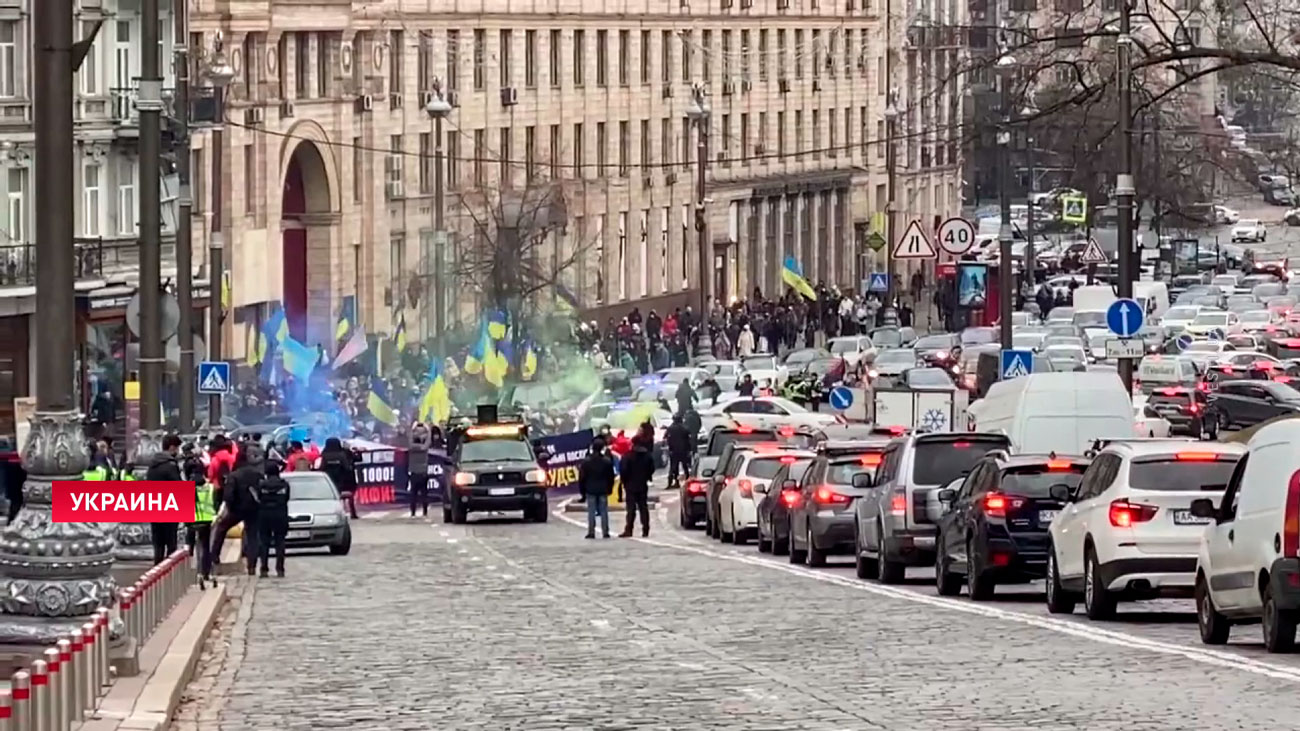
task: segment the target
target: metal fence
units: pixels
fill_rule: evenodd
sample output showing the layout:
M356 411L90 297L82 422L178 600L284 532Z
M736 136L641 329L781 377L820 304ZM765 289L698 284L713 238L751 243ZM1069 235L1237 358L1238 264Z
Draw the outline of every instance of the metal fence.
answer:
M37 257L36 244L0 244L0 286L31 286L35 284ZM74 241L74 276L78 279L85 279L101 277L103 273L105 250L104 242L100 239Z

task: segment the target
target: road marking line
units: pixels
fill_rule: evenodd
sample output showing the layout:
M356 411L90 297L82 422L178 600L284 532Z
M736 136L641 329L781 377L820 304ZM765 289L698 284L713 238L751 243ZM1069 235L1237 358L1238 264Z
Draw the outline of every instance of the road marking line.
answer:
M765 568L877 595L993 619L1013 622L1104 644L1131 649L1143 649L1157 653L1177 656L1199 663L1300 683L1300 669L1256 660L1231 653L1184 646L1118 631L1083 625L1070 621L1043 617L997 607L982 605L941 597L925 595L912 590L864 582L860 580L817 571L796 565L782 564L753 555L736 552L720 552L704 546L646 538L631 538L637 542ZM562 501L553 514L560 520L585 529L585 523L571 519L563 512L567 501Z
M454 544L458 543L458 539L450 537L446 539L446 542L450 544Z
M611 626L609 621L604 619L591 619L590 622L595 628L605 631L611 630Z
M450 533L444 530L440 530L442 531L439 531L441 537L449 537Z

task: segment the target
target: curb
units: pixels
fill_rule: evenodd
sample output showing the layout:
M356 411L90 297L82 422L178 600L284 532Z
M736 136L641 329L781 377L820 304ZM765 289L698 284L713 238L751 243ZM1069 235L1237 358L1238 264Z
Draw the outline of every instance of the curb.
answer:
M208 635L226 598L226 585L220 582L211 590L205 591L189 617L172 638L146 683L131 713L118 727L124 731L161 731L167 727L178 707L184 690L192 678Z
M578 503L575 498L564 504L563 510L567 513L586 513L586 503ZM626 503L616 503L610 502L609 507L611 512L626 510ZM659 502L659 496L655 495L649 495L647 501L647 506L656 506Z

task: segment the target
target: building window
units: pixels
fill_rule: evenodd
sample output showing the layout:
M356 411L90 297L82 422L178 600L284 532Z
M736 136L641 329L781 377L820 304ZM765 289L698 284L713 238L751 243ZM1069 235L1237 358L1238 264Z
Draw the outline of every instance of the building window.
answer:
M573 32L573 40L572 57L574 87L584 87L585 81L585 31L576 28Z
M131 159L119 156L117 166L117 234L124 236L135 236L137 228L138 207L136 201L136 187L135 183L138 170L137 166Z
M886 140L885 123L882 121L877 121L876 126L876 138L878 142L876 146L876 158L884 159L887 145L892 144L892 140Z
M295 46L295 65L294 69L295 79L295 98L304 99L308 97L309 88L308 84L310 69L310 34L306 32L294 32Z
M605 273L605 253L604 238L607 220L607 214L601 214L596 221L595 244L596 278L596 288L595 297L597 305L604 305L606 298Z
M619 121L619 177L627 177L630 172L630 163L629 159L630 153L630 142L629 138L630 132L630 124L626 121Z
M755 152L759 157L755 162L758 164L766 164L768 161L768 156L769 151L767 147L769 127L768 124L768 113L765 111L759 113L757 140Z
M596 82L598 86L603 87L607 86L608 82L608 30L598 30L596 38Z
M331 73L330 34L326 32L321 32L316 34L317 51L316 56L316 82L317 96L321 98L328 98L330 94L330 83ZM253 62L249 61L244 63L246 68L252 66ZM246 56L245 59L251 59L251 56Z
M705 29L702 33L702 74L704 82L706 85L712 80L713 60L713 32Z
M204 169L204 149L191 149L191 165L190 169L193 173L191 177L191 195L194 213L203 213L209 201L206 192L206 183L207 179L203 173Z
M759 34L758 61L758 72L760 81L766 81L768 78L768 55L769 31L766 29L760 29Z
M666 166L670 165L673 161L672 128L672 120L669 118L662 118L660 126L660 158L662 163Z
M561 73L562 35L560 30L551 30L549 34L548 57L548 76L549 82L552 88L561 88Z
M118 86L123 87L129 85L131 74L129 64L123 65L124 57L129 58L131 46L129 42L129 24L119 21L117 37L117 64ZM276 56L277 54L276 66L279 71L278 88L278 98L282 100L289 99L288 88L289 35L281 35L277 43ZM123 35L123 30L127 30L127 36Z
M586 177L584 153L585 146L584 128L582 123L575 123L573 126L573 150L572 150L574 174L575 177Z
M749 30L743 30L741 33L741 71L742 79L747 80L750 78L750 57L752 50L751 45L751 34Z
M353 196L354 202L359 203L363 201L364 195L364 154L363 141L361 137L357 136L352 139Z
M249 216L255 215L257 210L257 181L260 177L257 173L256 146L253 142L244 145L243 154L244 176L244 194L245 214Z
M650 209L644 209L640 215L639 261L640 269L638 276L638 296L645 299L649 294L650 267L649 260L648 229L649 225Z
M405 238L403 233L393 233L390 237L390 279L394 303L399 305L404 303L405 288L402 284L403 275L406 270L405 261ZM396 320L396 313L393 318Z
M96 45L92 44L85 57L81 68L78 73L81 93L87 96L95 96L100 94L100 65L98 61L98 50ZM5 45L3 27L0 27L0 73L4 78L8 78L8 70L12 64L12 52L13 44ZM81 24L82 38L89 38L97 23L84 20ZM4 85L4 80L0 78L0 90ZM11 25L7 22L0 25L5 26ZM10 94L0 94L5 96Z
M513 38L512 31L507 29L499 30L498 47L499 85L504 88L512 86L512 56Z
M548 150L550 169L550 177L557 180L560 176L559 164L560 154L560 149L562 145L561 134L561 126L557 124L551 124L549 130L549 145Z
M607 126L605 122L598 122L596 130L597 173L598 177L605 177L607 174L607 167L608 163L607 156L608 141L607 136Z
M525 31L525 86L528 88L536 88L537 84L537 31L530 29Z
M692 142L691 138L692 122L689 117L682 117L680 128L681 132L681 140L682 158L683 162L688 162L694 159L691 148Z
M420 165L418 171L418 188L420 193L427 194L431 192L432 186L431 180L433 160L432 133L421 133L418 140Z
M721 52L722 58L722 75L724 83L732 82L732 32L729 30L722 30Z
M796 110L794 120L794 152L797 157L803 152L803 110Z
M83 236L96 237L100 235L101 207L102 166L97 163L87 163L83 166L82 197Z
M445 148L446 180L448 187L455 188L459 185L459 173L461 130L451 130L446 133Z
M433 75L432 70L432 38L429 31L419 31L417 38L417 83L418 91L429 91L432 87L431 79Z
M499 180L501 188L506 188L511 187L513 181L510 167L512 151L512 141L511 128L507 127L502 127L499 131L499 153L500 157L499 166Z
M783 111L777 111L777 129L776 150L778 158L784 159L786 151L786 113Z
M672 32L664 29L661 33L660 50L661 82L668 85L671 81L672 59Z
M446 92L458 89L459 69L459 30L448 30L446 36L445 59L446 63L444 84ZM359 64L354 62L355 68L360 68Z
M685 203L681 207L682 254L680 259L681 267L681 291L689 290L689 255L685 244L688 240L692 218L691 209L691 204Z
M648 172L648 168L652 163L652 144L649 120L641 120L639 125L640 131L640 137L639 141L640 151L640 163L643 173Z
M7 237L11 242L20 244L26 242L27 214L25 199L28 172L26 168L9 168L7 175Z
M627 299L626 265L627 261L627 233L628 219L627 212L619 212L618 217L618 237L616 262L617 266L617 285L618 299L622 301Z
M650 30L642 30L640 36L640 51L639 55L640 71L640 80L643 85L650 84L652 75L651 64L652 55L651 40L652 36Z
M785 70L787 58L787 34L785 29L779 29L777 32L777 50L775 63L775 67L778 71L778 77L783 79L788 77L784 70Z
M482 129L476 129L473 133L474 142L473 159L473 181L475 186L480 188L484 187L486 182L485 178L484 159L487 153L486 148L486 132Z
M684 82L692 82L692 76L693 30L686 30L681 33L681 80Z
M803 59L806 54L806 50L804 44L804 33L802 29L796 29L794 32L794 47L795 51L793 61L796 79L802 79L804 66Z
M822 38L820 30L813 29L811 33L812 63L812 77L815 79L820 78L821 72L823 52L822 45ZM799 43L797 39L796 43L797 47Z
M19 87L16 50L17 44L17 21L0 21L0 97L13 98L17 96Z
M853 132L853 115L851 107L845 107L844 112L843 126L844 132L843 145L847 155L851 157L854 149Z
M837 157L838 129L837 110L832 108L827 111L828 117L828 138L827 153L828 157L833 158Z
M843 45L843 69L845 77L847 78L852 76L852 59L854 44L854 29L845 29L845 39Z
M660 242L659 259L660 289L661 293L667 293L669 289L669 246L671 207L664 207L661 212L660 223Z
M486 31L482 28L473 30L473 87L475 91L481 91L485 89L486 81L485 65L486 61Z
M620 86L629 86L630 62L630 33L626 30L620 30L618 36L618 80Z
M721 142L722 161L723 167L730 166L730 159L732 156L732 137L731 133L732 125L732 115L728 114L722 115Z
M749 113L742 113L740 119L739 143L738 158L744 162L749 154L750 128L750 117Z
M536 176L536 128L533 126L527 126L525 130L525 166L526 184L531 183Z

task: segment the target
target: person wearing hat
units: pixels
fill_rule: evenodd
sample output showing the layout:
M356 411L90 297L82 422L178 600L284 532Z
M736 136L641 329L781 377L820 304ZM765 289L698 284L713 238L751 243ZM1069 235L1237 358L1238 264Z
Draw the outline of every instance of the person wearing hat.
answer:
M671 489L679 486L678 478L679 472L683 476L689 473L692 444L691 434L685 426L682 414L673 414L671 425L665 430L665 439L669 460L669 473L668 484Z
M604 439L597 437L592 442L587 456L579 468L578 486L587 508L588 531L585 537L594 540L597 517L600 519L603 538L610 539L608 500L614 489L616 479L613 460L607 453Z
M201 590L212 580L211 531L216 515L214 491L212 484L206 481L205 467L199 459L191 458L186 460L184 465L185 479L195 483L195 519L188 525L187 540L193 555L197 551L199 567L199 585Z

